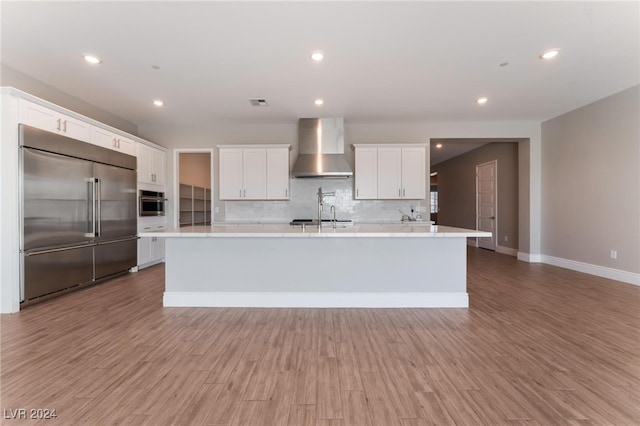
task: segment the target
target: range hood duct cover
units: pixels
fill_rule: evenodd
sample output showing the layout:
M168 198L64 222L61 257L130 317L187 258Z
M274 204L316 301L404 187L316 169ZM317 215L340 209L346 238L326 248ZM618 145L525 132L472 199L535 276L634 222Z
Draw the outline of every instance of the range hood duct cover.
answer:
M292 171L293 176L299 178L325 177L342 178L351 177L353 173L344 154L344 118L301 118L298 123L299 154Z

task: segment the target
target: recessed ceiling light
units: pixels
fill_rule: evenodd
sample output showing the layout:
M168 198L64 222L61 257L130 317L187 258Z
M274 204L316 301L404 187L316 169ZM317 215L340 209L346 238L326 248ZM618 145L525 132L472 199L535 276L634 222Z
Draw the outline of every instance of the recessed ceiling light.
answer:
M313 51L310 56L313 61L319 62L323 60L324 58L324 52L320 51Z
M488 98L486 97L481 97L476 100L477 103L482 105L483 104L484 104L488 102Z
M551 59L555 57L559 54L560 49L551 49L542 53L539 57L539 58L543 60L547 60Z
M436 148L442 148L443 145L441 143L437 143L439 144L436 144Z
M155 106L160 107L164 105L163 101L161 100L154 100L153 103Z
M317 106L323 105L324 101L321 99L317 99L314 101L315 105L319 105Z
M84 60L89 63L92 64L100 64L102 61L97 57L93 55L90 55L86 54L88 55L83 55Z

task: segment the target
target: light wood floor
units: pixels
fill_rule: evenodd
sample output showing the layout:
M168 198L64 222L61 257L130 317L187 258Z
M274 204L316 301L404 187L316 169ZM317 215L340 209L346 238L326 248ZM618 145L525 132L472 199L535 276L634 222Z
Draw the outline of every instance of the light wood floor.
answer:
M1 405L4 424L21 424L25 422L7 419L17 409L56 409L57 418L42 424L220 425L413 426L432 425L640 425L640 379L639 316L640 288L545 265L518 262L514 258L477 249L469 249L469 309L259 309L162 308L163 266L157 266L116 280L34 306L1 318Z

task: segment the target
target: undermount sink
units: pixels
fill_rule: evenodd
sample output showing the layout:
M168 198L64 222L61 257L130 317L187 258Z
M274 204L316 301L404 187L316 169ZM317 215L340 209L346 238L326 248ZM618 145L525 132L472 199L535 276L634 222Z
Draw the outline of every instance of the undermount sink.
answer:
M295 219L288 223L292 226L317 226L318 224L317 219ZM353 226L353 221L349 220L341 220L339 219L335 221L336 227L344 227ZM322 222L323 226L326 225L332 226L334 221L331 219L323 219Z

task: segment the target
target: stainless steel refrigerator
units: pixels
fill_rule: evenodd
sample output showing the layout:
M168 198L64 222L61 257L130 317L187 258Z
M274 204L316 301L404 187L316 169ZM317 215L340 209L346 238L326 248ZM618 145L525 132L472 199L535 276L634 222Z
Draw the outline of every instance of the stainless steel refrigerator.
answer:
M21 206L21 301L27 303L52 295L91 284L102 279L128 270L137 265L136 161L135 157L20 124Z

